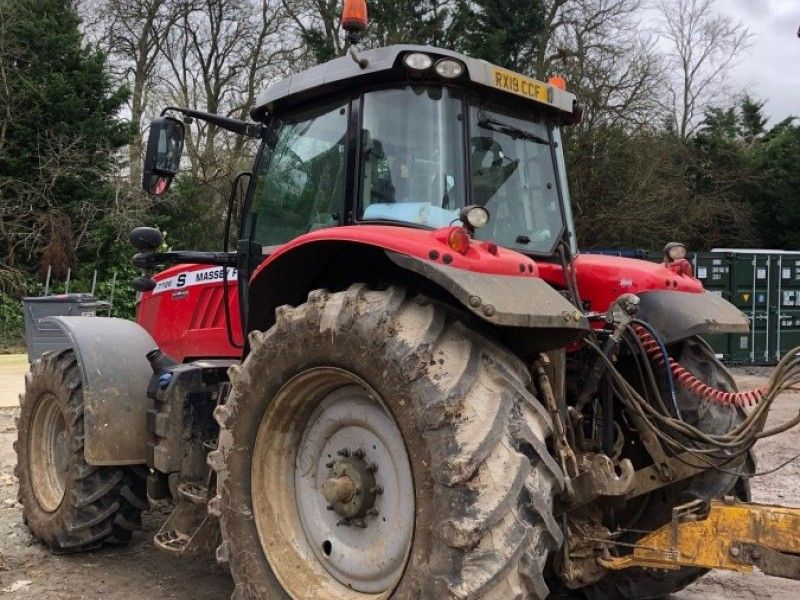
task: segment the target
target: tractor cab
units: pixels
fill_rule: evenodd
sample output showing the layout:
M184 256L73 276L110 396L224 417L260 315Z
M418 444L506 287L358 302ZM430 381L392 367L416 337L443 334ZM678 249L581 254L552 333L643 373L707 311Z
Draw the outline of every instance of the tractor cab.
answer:
M241 212L236 252L205 253L189 252L157 253L158 239L136 246L143 252L133 261L147 271L165 264L178 264L181 272L203 269L200 265L237 268L238 291L231 300L231 315L199 325L191 307L201 299L183 295L156 298L178 281L178 271L163 271L152 278L147 274L136 283L144 293L138 319L168 352L180 358L197 345L178 341L191 334L203 339L204 354L218 357L241 356L244 341L240 329L269 328L275 307L300 302L310 285L338 290L359 279L375 286L399 282L450 301L455 298L467 310L499 327L537 327L535 349L553 348L582 335L589 325L576 306L551 287L569 287L540 278L537 261L561 264L577 255L560 128L580 119L581 108L558 76L546 83L452 51L425 46L398 45L349 54L292 75L267 87L258 98L247 122L184 108L169 107L152 123L143 173L143 186L150 194L165 194L180 165L184 127L171 113L196 118L259 141L241 211L234 210L237 186L235 182L228 213ZM510 290L471 293L472 286L452 280L467 277L462 271L537 279L535 283L512 282ZM228 289L226 269L217 269L216 286ZM510 301L522 297L530 302L529 310ZM453 268L446 271L426 272L440 264ZM169 327L159 326L166 314L172 320ZM548 315L537 312L544 301ZM433 275L436 291L427 289Z
M540 82L481 61L441 49L417 46L393 46L361 53L358 62L346 56L295 75L266 89L251 114L266 128L246 206L245 233L262 246L276 246L316 229L343 225L382 224L434 229L461 223L464 208L477 208L465 223L477 240L491 240L502 246L533 255L551 255L559 241L574 240L559 127L577 118L575 98L557 85Z

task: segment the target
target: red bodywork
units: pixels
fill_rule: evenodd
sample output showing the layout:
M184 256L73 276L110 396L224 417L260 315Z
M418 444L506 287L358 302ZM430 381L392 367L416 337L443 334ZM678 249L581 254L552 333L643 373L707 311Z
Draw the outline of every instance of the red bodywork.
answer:
M200 358L241 357L241 349L230 345L226 331L223 298L222 268L203 265L178 265L154 275L158 285L156 289L143 295L138 309L137 320L153 337L161 349L180 362ZM472 241L464 252L453 251L447 242L453 226L432 231L406 227L361 225L323 229L301 236L282 246L263 261L254 272L251 281L263 275L275 261L301 246L325 241L359 243L440 263L455 268L493 275L540 277L558 289L565 287L562 269L557 263L535 262L520 253L497 247L494 243ZM700 293L704 288L698 280L686 275L679 275L662 265L639 260L597 255L581 255L576 260L576 275L582 299L589 302L591 311L605 311L620 294L628 292L636 293L651 290L665 290ZM231 268L228 297L235 341L242 342L235 272Z
M576 257L575 266L577 283L582 300L589 302L589 310L597 312L606 312L615 299L624 293L640 293L646 291L671 291L699 293L704 290L701 282L693 277L685 274L678 274L664 265L642 260L600 255L583 254ZM562 267L558 264L539 262L538 266L539 276L556 288L566 288Z
M472 241L464 254L456 252L446 244L450 231L462 229L458 227L449 227L438 229L433 231L406 227L374 225L361 225L323 229L301 236L282 246L257 268L252 279L256 278L276 260L300 246L320 241L355 242L445 264L451 267L488 274L522 276L537 276L536 263L528 257L513 251L500 248L490 242ZM496 249L497 254L492 254L490 246Z
M155 275L157 286L155 290L143 294L137 310L137 321L154 339L162 350L179 362L200 358L239 358L243 352L229 343L226 328L223 299L222 267L210 267L206 265L184 264L171 267ZM234 339L237 343L242 341L235 272L230 268L228 297L233 328Z

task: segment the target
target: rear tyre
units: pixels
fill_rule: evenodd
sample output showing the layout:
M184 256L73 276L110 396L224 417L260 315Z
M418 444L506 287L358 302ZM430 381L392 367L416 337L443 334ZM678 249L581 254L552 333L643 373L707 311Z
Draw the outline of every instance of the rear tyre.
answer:
M31 532L55 553L79 552L93 549L105 544L123 544L131 540L132 532L141 527L141 511L147 507L144 472L133 467L98 467L87 464L84 457L83 398L81 376L73 350L47 353L33 363L25 381L25 393L20 399L20 416L18 424L18 438L14 445L18 460L15 473L19 479L18 499L23 505L23 517Z
M638 523L629 526L648 531L661 527L670 520L672 508L698 498L706 500L732 494L746 501L750 499L749 481L746 476L739 477L711 469L689 479L653 493L648 506ZM642 599L659 598L683 589L708 572L704 569L690 568L667 570L632 568L621 571L610 572L597 584L584 590L587 596L593 600ZM670 351L670 355L696 376L712 387L726 391L736 391L736 381L703 339L692 337L682 342ZM738 426L745 418L744 411L736 407L720 406L699 398L680 387L676 389L678 403L683 419L707 433L724 434ZM755 472L754 458L749 454L744 458L726 465L724 469L745 474Z
M530 374L516 357L451 318L446 310L424 298L409 299L400 287L374 292L358 284L341 293L312 292L303 306L278 308L276 324L267 332L250 334L251 352L241 367L230 368L232 391L228 401L214 412L221 426L219 449L208 456L217 474L219 495L208 505L211 513L220 516L223 538L217 558L228 561L236 585L233 598L420 599L541 599L549 594L542 575L549 551L561 545L561 531L552 516L553 498L564 482L544 443L552 428L548 415L526 388Z

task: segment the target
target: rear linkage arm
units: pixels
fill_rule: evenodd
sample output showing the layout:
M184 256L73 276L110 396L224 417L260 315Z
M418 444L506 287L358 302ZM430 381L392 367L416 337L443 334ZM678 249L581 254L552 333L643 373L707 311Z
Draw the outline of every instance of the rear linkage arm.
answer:
M673 508L672 521L635 542L632 554L615 558L608 554L598 559L599 564L609 570L620 570L632 567L639 567L675 570L684 567L714 568L748 573L756 567L765 574L792 579L800 579L800 513L800 508L738 502L729 497L722 501L713 500L709 503L698 500Z

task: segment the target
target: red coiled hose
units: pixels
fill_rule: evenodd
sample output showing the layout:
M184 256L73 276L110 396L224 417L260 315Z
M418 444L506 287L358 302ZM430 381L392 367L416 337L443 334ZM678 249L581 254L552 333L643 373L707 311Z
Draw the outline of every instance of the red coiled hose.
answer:
M753 406L762 400L766 391L766 387L762 387L752 390L737 392L728 392L713 388L702 381L670 357L669 364L674 380L685 389L697 396L720 405ZM649 357L659 366L663 366L664 359L658 343L651 333L644 327L640 325L633 325L633 329L639 337Z

